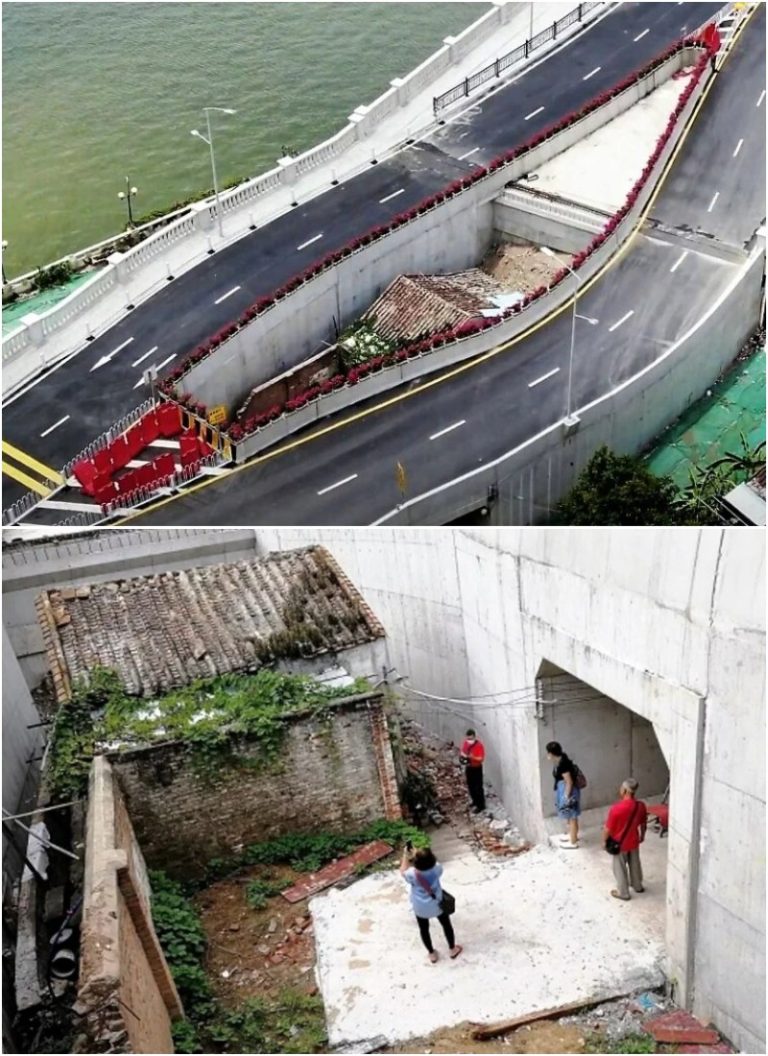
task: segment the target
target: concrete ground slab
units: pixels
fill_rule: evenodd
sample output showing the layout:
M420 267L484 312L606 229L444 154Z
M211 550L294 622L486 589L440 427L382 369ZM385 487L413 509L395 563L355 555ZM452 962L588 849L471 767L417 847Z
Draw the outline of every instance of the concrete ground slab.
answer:
M609 897L613 881L610 860L599 844L599 823L589 821L579 851L565 852L544 844L515 859L482 860L469 848L446 859L445 885L457 899L456 934L465 951L456 962L448 959L439 925L432 928L441 961L431 966L420 943L405 885L396 871L375 874L342 891L334 889L310 902L315 927L318 982L325 1003L330 1043L336 1046L383 1034L392 1043L465 1021L486 1022L517 1016L572 1002L605 999L663 983L666 841L650 833L642 851L647 893L624 904ZM440 830L435 846L452 839L446 830Z

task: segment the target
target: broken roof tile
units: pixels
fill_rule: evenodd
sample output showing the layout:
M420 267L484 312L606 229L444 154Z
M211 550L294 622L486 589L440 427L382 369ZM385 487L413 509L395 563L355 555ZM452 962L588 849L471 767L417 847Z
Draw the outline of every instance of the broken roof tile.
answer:
M184 685L195 679L239 671L255 670L265 661L340 652L383 636L385 631L365 601L326 549L315 546L241 562L170 571L113 582L92 584L87 591L52 590L41 595L36 605L59 703L69 698L72 683L98 665L114 669L130 693L146 696Z

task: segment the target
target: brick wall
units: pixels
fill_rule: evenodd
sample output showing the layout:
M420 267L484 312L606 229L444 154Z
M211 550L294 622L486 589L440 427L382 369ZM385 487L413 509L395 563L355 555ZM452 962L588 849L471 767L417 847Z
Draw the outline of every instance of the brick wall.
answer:
M161 868L178 877L198 876L210 858L227 856L243 845L291 832L353 831L380 817L397 818L401 816L390 741L380 695L367 695L334 704L329 723L310 717L296 717L290 720L278 768L257 769L239 765L225 767L212 778L202 775L194 766L187 749L180 743L160 745L110 757L146 861L153 868ZM243 763L258 758L257 746L241 738L234 745Z
M107 759L100 757L94 760L90 778L86 837L83 920L81 930L81 952L77 1009L83 1016L83 1031L76 1046L77 1052L172 1053L171 1021L184 1013L150 918L149 887L143 858Z

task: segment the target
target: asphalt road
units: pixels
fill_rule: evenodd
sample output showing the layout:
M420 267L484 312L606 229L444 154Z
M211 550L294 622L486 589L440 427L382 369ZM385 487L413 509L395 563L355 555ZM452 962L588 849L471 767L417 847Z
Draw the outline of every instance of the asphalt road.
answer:
M409 495L416 495L447 482L499 456L564 416L571 313L565 312L523 342L421 393L417 386L408 397L390 407L249 466L189 496L176 499L132 520L134 524L230 525L235 524L307 525L368 524L392 510L400 500L394 469L399 460L407 469ZM680 243L655 236L638 238L631 250L580 300L576 350L573 384L573 407L581 406L600 396L650 362L692 326L733 274L733 265L691 247L682 261ZM681 228L700 226L716 188L726 201L737 203L739 228L755 230L765 215L760 199L738 199L738 188L751 181L764 185L765 124L757 100L764 84L765 6L752 20L715 85L652 211L652 217L671 215L676 202L692 203ZM723 160L736 135L752 145L727 164L708 164L691 175L690 155Z
M521 142L566 113L572 111L648 61L670 43L703 24L719 10L720 3L623 3L561 50L442 128L424 144L417 144L283 216L207 260L130 313L121 323L4 404L3 438L56 469L141 401L147 393L137 385L147 364L166 362L167 371L185 354L239 314L259 296L270 292L298 271L363 232L399 213L477 164ZM22 495L23 488L4 477L2 505L6 508ZM109 363L94 369L95 363L132 339ZM236 285L241 289L218 305L214 302ZM322 238L303 249L297 248L322 231ZM151 349L157 349L150 358L137 362Z

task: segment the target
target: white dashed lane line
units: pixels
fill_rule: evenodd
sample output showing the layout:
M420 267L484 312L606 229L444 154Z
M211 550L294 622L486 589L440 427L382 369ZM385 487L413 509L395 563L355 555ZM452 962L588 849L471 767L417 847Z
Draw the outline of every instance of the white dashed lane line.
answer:
M318 491L316 495L321 496L356 479L358 478L358 474L353 474L325 488Z
M756 106L758 108L760 107L764 99L766 94L766 90L763 90L760 95L757 101Z
M390 194L379 200L379 204L383 204L395 198L405 192L405 188L401 188L396 191Z
M551 369L549 372L528 384L529 389L535 387L541 383L557 374L560 370L559 366L558 368Z
M645 36L649 33L649 29L647 27L646 29L639 34L639 35L634 38L634 42L638 42L639 41Z
M42 439L51 433L60 426L70 419L70 415L66 415L53 424L40 434L39 434Z
M433 441L445 435L466 424L466 420L461 420L445 428L430 436L428 440Z
M153 348L146 352L135 361L132 363L132 367L136 367L147 358L151 355L158 350L158 346L154 346Z
M744 141L743 138L738 141L732 156L735 158L737 157L740 151Z
M464 160L469 157L476 153L480 150L480 147L475 147L475 148L460 156L459 156L458 160Z
M524 120L528 121L529 120L544 110L546 108L543 106L541 106L532 112L525 116Z
M634 314L634 310L630 310L618 321L608 328L609 332L613 332L621 326Z
M684 251L681 255L672 266L670 269L670 273L674 273L677 269L683 262L689 254L689 251Z
M582 78L585 81L591 78L595 74L600 71L602 67L599 65Z
M221 303L241 289L239 285L227 291L228 292L216 299L214 303L217 305Z
M322 232L297 247L297 251L300 251L317 241L323 237Z
M708 207L707 212L711 213L719 197L720 191L714 193L714 195Z
M177 354L175 353L169 356L159 364L152 364L148 369L159 371L160 370L174 359L176 358ZM144 382L144 373L142 375L133 387L134 390L140 387ZM156 348L151 351L156 351Z

